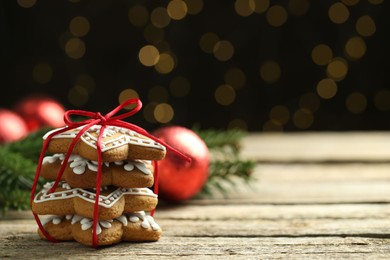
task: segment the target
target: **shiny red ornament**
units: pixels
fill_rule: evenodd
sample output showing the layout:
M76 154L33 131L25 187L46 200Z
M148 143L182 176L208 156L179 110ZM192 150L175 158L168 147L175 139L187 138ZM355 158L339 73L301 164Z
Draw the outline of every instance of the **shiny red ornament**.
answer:
M12 111L7 109L0 109L0 143L5 143L9 142L16 141L24 137L28 134L28 131L26 123L24 121L19 115Z
M186 162L173 153L168 152L165 158L158 162L159 178L159 197L164 200L177 202L186 200L192 198L200 191L207 180L208 176L209 162L210 161L208 148L204 141L193 131L184 127L178 126L166 126L168 127L163 127L153 132L153 135L163 141L184 153L192 159L191 163Z
M46 96L29 96L24 98L18 102L15 106L15 111L24 118L27 124L29 131L33 131L45 126L53 127L56 128L64 126L63 116L65 111L64 107L58 102L54 99Z

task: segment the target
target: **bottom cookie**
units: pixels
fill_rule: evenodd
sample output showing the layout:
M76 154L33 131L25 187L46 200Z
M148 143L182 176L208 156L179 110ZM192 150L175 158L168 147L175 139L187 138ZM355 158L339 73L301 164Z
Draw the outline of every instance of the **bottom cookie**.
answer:
M112 245L122 241L141 242L151 242L156 241L160 238L162 231L158 224L154 221L153 217L147 215L142 211L133 213L126 214L112 220L108 220L98 221L97 227L98 243L99 246ZM48 234L54 238L61 241L68 241L75 240L84 245L92 245L92 231L93 219L87 218L77 215L65 215L63 216L50 216L41 221L43 226ZM41 238L46 240L46 238L38 228L38 233Z

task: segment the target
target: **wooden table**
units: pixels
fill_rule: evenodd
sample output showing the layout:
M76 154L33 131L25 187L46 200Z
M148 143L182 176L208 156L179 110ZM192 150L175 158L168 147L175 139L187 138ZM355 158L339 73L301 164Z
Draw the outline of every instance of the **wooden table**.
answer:
M307 133L285 134L250 134L243 142L243 157L255 160L257 165L254 175L256 179L250 187L238 183L227 199L217 197L213 199L189 201L183 205L172 207L161 207L157 210L155 218L164 230L163 237L156 243L124 243L96 250L73 242L54 244L40 240L36 234L36 226L29 212L8 214L8 219L0 220L0 258L19 259L31 258L82 259L86 258L127 259L144 257L148 259L254 259L271 258L294 259L336 258L375 259L390 259L390 132L388 133Z

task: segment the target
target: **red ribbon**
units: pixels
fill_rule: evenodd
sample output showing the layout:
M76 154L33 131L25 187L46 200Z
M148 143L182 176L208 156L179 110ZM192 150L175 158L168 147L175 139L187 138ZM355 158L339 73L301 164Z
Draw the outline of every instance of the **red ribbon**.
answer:
M69 110L64 113L64 121L67 126L55 131L48 135L44 141L35 175L30 198L30 205L32 205L43 161L49 142L55 135L83 126L70 145L64 159L54 184L49 191L50 194L55 191L61 179L69 159L74 147L84 133L90 128L95 125L101 125L97 140L98 170L96 180L96 196L94 206L94 216L92 229L93 233L92 242L93 247L97 248L98 240L96 230L98 222L98 204L99 200L102 175L101 164L102 166L102 156L101 141L104 130L108 125L112 126L116 126L132 130L153 140L163 145L169 150L173 152L188 162L192 161L189 157L174 148L148 133L146 130L133 124L121 120L123 119L132 116L140 110L142 106L142 102L135 97L124 102L103 117L99 112L92 112L80 110ZM44 228L37 214L33 213L34 217L42 234L50 241L55 242L61 242L48 234ZM158 174L157 163L154 161L154 177L155 181L154 186L154 193L158 195ZM91 118L80 122L73 122L69 117L73 115ZM134 104L137 106L128 112L119 115L115 115L125 107ZM152 217L154 213L154 208L150 213Z

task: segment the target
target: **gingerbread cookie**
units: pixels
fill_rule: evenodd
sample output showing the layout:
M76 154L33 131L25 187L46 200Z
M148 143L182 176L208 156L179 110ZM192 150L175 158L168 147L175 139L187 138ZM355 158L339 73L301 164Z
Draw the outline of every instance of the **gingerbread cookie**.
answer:
M106 220L101 220L97 222L96 232L98 236L98 245L111 245L123 241L141 242L156 241L160 238L162 231L158 224L154 221L153 217L146 215L144 211L141 211L128 214L122 215L114 219ZM93 219L82 217L78 215L63 215L59 216L51 216L41 221L47 233L52 237L61 241L66 241L75 240L86 245L92 245L92 233ZM46 239L40 230L37 231L42 239Z
M50 188L53 186L54 182L50 182L45 184L43 189L35 197L32 203L32 211L39 215L45 215L49 214L56 215L80 215L89 218L93 218L94 212L94 205L96 197L96 191L78 188L72 188L65 182L60 182L58 186L54 192L49 193ZM149 211L155 208L157 204L157 196L149 188L117 188L112 186L108 187L107 186L102 188L99 198L99 205L98 216L99 220L106 220L116 218L123 214L138 211Z
M164 158L166 153L166 147L147 137L128 129L114 126L107 126L104 130L101 141L102 157L104 162L110 162L128 160L134 160L138 159L145 160L160 160ZM97 138L101 128L101 125L94 125L81 135L72 152L73 154L77 154L89 160L96 161L98 160L97 153ZM79 127L53 136L48 145L48 151L51 153L66 153L71 143L82 128L83 127ZM45 139L52 133L58 129L48 132L43 138Z
M101 186L108 186L112 185L118 187L128 188L147 187L151 187L154 181L153 174L153 168L150 161L145 161L135 160L133 161L118 161L109 163L107 162L103 163L102 168L102 175ZM95 161L88 160L78 155L71 155L69 159L63 175L62 176L62 180L66 181L71 187L76 187L86 189L96 187L96 174L98 170L98 163ZM54 155L44 157L40 175L42 177L49 180L55 180L56 178L65 156L64 154L54 154Z

